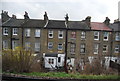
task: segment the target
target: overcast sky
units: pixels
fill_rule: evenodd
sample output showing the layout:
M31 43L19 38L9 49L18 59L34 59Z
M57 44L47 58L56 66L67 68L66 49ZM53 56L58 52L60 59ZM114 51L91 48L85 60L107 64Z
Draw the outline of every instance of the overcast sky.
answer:
M8 11L10 16L13 14L14 14L18 17L16 18L23 18L24 12L27 11L31 19L43 19L44 12L46 11L48 14L49 19L60 20L64 20L65 15L67 12L69 16L69 20L78 21L80 21L84 19L88 16L91 16L92 18L91 20L94 22L103 22L105 19L105 17L109 17L111 20L111 22L118 18L118 3L120 0L1 0L2 4L1 10L5 10Z

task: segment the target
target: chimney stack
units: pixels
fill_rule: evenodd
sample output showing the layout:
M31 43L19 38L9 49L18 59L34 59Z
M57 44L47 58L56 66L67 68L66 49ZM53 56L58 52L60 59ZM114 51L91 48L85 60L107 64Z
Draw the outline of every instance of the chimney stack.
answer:
M49 22L48 21L47 11L46 13L45 11L44 18L45 23Z
M16 15L13 14L12 17L14 19L16 19Z
M9 16L7 11L3 11L3 9L1 14L2 22L8 21L7 20L11 17Z
M65 18L65 22L66 28L68 26L68 22L69 18L67 13L66 15Z
M86 24L90 27L91 20L91 16L87 16L85 20Z
M110 20L107 16L104 22L107 26L108 25L110 24Z
M29 19L28 13L25 11L24 19Z

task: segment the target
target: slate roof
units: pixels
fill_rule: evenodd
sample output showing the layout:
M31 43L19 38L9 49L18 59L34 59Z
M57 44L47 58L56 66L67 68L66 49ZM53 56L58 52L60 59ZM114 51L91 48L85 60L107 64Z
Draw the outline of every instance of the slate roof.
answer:
M68 28L71 29L84 29L89 30L91 28L89 27L88 26L85 22L79 21L69 21L68 24Z
M44 20L40 20L32 19L24 20L26 19L12 19L12 18L8 20L1 25L3 26L16 27L44 27L45 23L44 24Z
M103 31L101 30L107 31L111 31L111 28L110 28L106 25L104 23L96 22L91 22L91 29L94 30L99 30Z
M46 52L45 57L58 57L58 54L56 53L47 53Z
M112 31L120 31L120 22L118 23L114 23L109 25L110 28L114 30Z
M66 28L65 23L65 21L61 20L49 20L47 25L46 28L53 28L62 29Z
M24 19L13 19L11 18L6 21L7 22L2 23L2 26L15 27L19 27L24 23Z
M44 27L45 23L44 20L31 19L27 19L29 20L25 20L27 21L21 26L26 27Z

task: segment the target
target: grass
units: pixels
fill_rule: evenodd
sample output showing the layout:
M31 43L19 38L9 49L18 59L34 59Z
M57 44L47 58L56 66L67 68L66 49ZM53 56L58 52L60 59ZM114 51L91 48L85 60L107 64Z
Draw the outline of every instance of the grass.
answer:
M22 75L33 76L44 77L48 77L61 78L68 78L81 79L120 79L120 76L116 75L87 75L73 74L67 74L64 72L49 72L45 73L39 72L33 72L31 73L21 73Z

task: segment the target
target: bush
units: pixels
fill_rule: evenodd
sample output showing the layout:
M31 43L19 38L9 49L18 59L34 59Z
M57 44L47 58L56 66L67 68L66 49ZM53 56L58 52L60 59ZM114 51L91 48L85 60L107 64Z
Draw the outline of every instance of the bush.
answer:
M2 65L3 71L8 72L29 72L29 71L34 60L34 56L32 55L32 51L30 50L27 51L20 47L19 47L14 50L9 49L5 50L3 50L2 55L2 63L3 61Z

